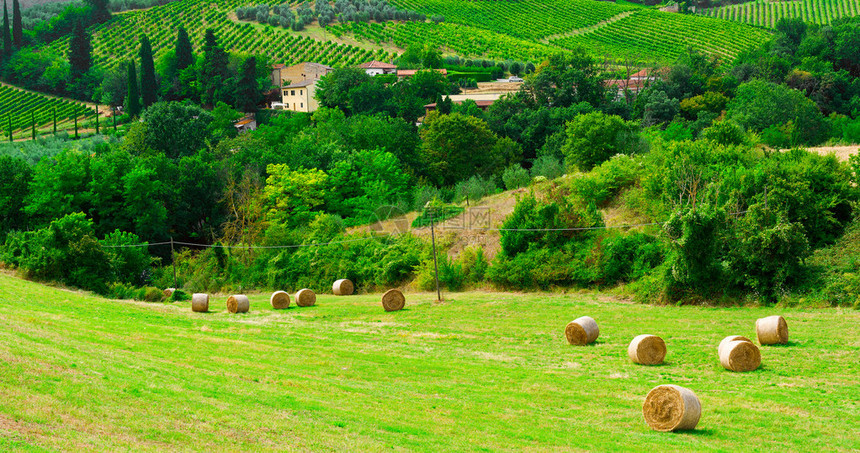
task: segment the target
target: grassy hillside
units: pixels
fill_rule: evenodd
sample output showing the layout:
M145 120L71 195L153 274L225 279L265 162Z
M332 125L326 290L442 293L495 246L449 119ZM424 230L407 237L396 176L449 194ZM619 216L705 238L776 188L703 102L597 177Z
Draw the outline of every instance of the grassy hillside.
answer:
M860 341L856 327L860 319L856 311L741 308L657 307L625 304L590 295L471 293L449 295L446 303L433 303L430 294L408 294L406 311L383 313L377 295L342 298L321 295L315 307L272 312L265 296L253 296L248 315L227 315L222 297L213 298L212 313L192 314L187 302L164 305L113 301L46 287L0 274L0 449L143 450L415 450L611 450L623 445L638 450L772 450L850 450L860 447L856 434L860 428L857 405ZM763 368L739 375L723 370L716 359L716 344L727 334L753 335L754 320L778 312L787 317L792 338L788 347L762 347ZM694 389L703 403L703 416L696 431L676 434L652 432L643 421L640 407L649 388L671 382ZM626 343L643 331L663 336L670 350L664 367L635 366L626 359ZM593 347L567 346L562 330L568 321L586 313L599 322L602 334Z
M801 0L780 2L765 0L755 0L750 2L703 10L703 14L713 17L764 27L773 28L780 18L800 18L807 22L818 24L830 24L835 18L860 16L860 0Z
M661 12L632 5L586 0L516 1L477 0L466 2L447 0L395 0L395 4L402 8L445 17L445 22L438 25L429 22L345 23L337 22L324 30L314 23L301 33L278 27L237 21L234 12L237 7L262 2L235 0L213 3L202 0L182 0L167 5L122 14L92 30L96 63L109 68L136 56L138 35L145 33L150 37L157 57L173 47L176 26L183 25L188 29L195 46L200 48L205 28L214 28L222 44L229 50L268 55L273 61L288 63L315 61L336 66L353 65L373 59L388 60L408 46L427 43L442 48L445 53L470 58L510 59L540 61L548 55L578 45L583 45L601 57L624 58L635 52L641 61L672 60L689 47L730 57L759 43L769 35L765 31L733 22ZM68 41L64 39L51 44L52 50L60 54L67 53Z

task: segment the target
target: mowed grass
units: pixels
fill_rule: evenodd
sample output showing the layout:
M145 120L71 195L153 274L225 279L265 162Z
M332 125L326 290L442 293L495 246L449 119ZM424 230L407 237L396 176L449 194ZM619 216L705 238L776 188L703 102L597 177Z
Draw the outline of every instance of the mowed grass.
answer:
M407 310L387 314L382 310L379 295L340 297L320 294L315 307L271 311L266 294L251 297L251 313L233 316L225 312L225 296L211 300L212 313L192 314L189 303L151 304L107 300L0 275L0 449L47 450L311 450L316 451L447 450L676 450L850 450L860 448L860 315L857 311L750 308L659 307L621 303L596 294L451 293L441 305L429 294L407 294ZM792 341L787 347L762 347L763 367L742 375L721 369L715 352L721 338L734 333L754 338L754 319L777 313L786 316ZM697 430L683 433L654 433L645 423L640 409L648 391L656 385L673 383L695 390L704 409ZM665 366L635 366L625 357L628 341L641 332L661 335L669 348ZM602 333L595 346L568 346L562 332L567 321L588 314L598 321Z

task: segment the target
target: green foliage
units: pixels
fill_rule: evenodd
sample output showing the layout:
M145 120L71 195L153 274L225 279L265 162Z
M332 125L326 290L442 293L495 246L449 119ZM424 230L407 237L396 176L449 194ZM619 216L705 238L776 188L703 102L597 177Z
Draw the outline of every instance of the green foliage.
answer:
M103 247L111 270L105 277L106 281L131 285L143 285L147 283L147 272L151 267L152 259L149 255L146 247L140 247L141 239L135 234L115 230L100 241Z
M140 39L140 48L139 53L141 72L140 82L141 86L141 98L143 108L147 108L157 101L158 93L158 84L156 78L152 49L148 36L144 34Z
M458 201L464 200L469 201L478 201L487 196L495 194L499 189L492 178L484 178L477 176L473 176L465 181L458 182L454 187L454 199Z
M28 223L24 210L26 198L29 194L29 185L33 177L33 170L21 159L5 156L0 156L0 239L4 239L6 234L10 231L25 229Z
M423 207L418 217L413 221L411 226L414 228L429 227L433 223L438 224L457 216L463 213L465 209L463 207L457 206L446 205L437 200L433 200L428 205Z
M710 297L719 293L725 272L720 263L724 233L727 217L723 210L705 205L700 205L693 208L675 212L664 224L664 231L669 239L671 248L670 263L670 274L666 276L667 280L664 297L672 302L691 297Z
M635 123L627 122L617 116L612 116L597 112L576 116L567 126L567 140L563 149L569 168L577 167L583 170L588 170L617 154L630 154L638 151L642 148L642 143L638 135L639 128Z
M329 172L326 208L328 212L350 220L347 224L360 224L373 222L378 209L400 200L409 201L410 178L402 171L399 160L392 154L378 149L354 151L344 159L333 164Z
M739 145L746 141L746 135L742 128L736 124L730 121L720 121L707 128L702 131L702 138L709 140L724 146Z
M502 174L502 180L507 190L511 190L529 185L531 181L531 177L528 171L518 164L516 164L506 168Z
M136 67L134 61L130 60L128 63L127 79L127 92L125 100L125 112L132 118L136 118L142 110L140 102L139 86L137 80L137 76Z
M531 176L534 178L542 176L550 180L558 178L564 174L564 168L560 160L550 155L545 155L537 158L533 163L531 170Z
M204 148L209 137L209 126L213 119L211 114L200 107L189 103L175 102L159 102L147 108L141 118L146 125L146 131L144 140L147 147L157 152L162 152L170 158L177 158L194 154L197 151Z
M518 151L515 144L508 139L499 138L489 130L486 123L474 117L453 113L449 115L439 115L432 112L427 117L420 133L423 143L420 151L430 179L438 185L451 185L472 175L488 176L509 164L518 160Z
M814 103L800 92L781 85L757 80L743 84L738 88L737 95L728 105L727 118L732 120L744 127L759 132L763 131L771 127L789 124L800 125L804 126L794 128L789 132L792 146L802 144L816 145L827 136L826 125L824 118Z
M267 166L268 176L264 190L264 205L269 221L293 227L304 224L313 219L317 215L311 211L322 205L326 196L325 189L329 176L325 173L316 169L306 170L302 169L292 170L285 164L271 164Z

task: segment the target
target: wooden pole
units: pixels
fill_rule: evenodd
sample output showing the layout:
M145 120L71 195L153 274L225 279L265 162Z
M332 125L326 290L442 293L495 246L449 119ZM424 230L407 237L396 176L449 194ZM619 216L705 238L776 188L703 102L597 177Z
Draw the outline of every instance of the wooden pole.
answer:
M79 138L78 133L78 128L77 113L75 110L74 117L74 125L75 139L77 139Z
M171 246L171 256L172 260L173 276L173 288L176 288L177 286L176 269L175 260L174 241L172 235L170 240Z
M95 127L96 133L97 134L99 134L99 104L96 104L96 117L95 115L96 123Z
M55 107L51 110L53 110L53 134L56 135L57 133L57 124L56 107Z
M434 227L435 221L435 208L431 208L431 236L433 252L433 256L435 273L435 280L437 295L437 301L441 302L442 301L439 282L439 273L438 268L436 247L435 240L435 231Z
M36 138L35 119L35 115L33 111L31 111L31 136L32 140L35 140Z
M117 113L116 111L116 107L113 107L112 109L113 127L115 133L117 128L116 117Z

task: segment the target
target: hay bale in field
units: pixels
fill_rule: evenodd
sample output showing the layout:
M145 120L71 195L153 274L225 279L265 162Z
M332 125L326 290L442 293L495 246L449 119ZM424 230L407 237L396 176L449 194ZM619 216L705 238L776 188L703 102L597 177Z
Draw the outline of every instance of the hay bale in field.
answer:
M655 365L662 364L667 352L664 341L659 336L643 334L637 336L633 339L628 347L628 356L634 363L646 365Z
M686 388L675 385L660 385L651 390L646 397L643 407L643 414L647 423L653 430L666 432L668 431L691 430L695 428L701 416L701 404L694 392Z
M306 307L313 306L316 301L316 296L314 292L309 289L305 288L298 291L295 295L296 305L300 307Z
M781 316L775 315L759 319L755 323L757 339L761 345L784 344L788 343L788 330L786 320Z
M244 295L231 295L227 300L227 308L228 312L233 313L245 313L249 311L250 303L248 297Z
M270 300L273 309L288 309L290 302L290 297L288 293L284 291L276 291L271 295Z
M165 299L170 299L173 294L176 290L175 288L167 288L163 290L163 294Z
M208 312L209 306L209 295L204 293L194 293L192 296L192 312Z
M348 279L338 279L333 284L333 293L336 295L352 295L354 292L354 286L352 282Z
M585 345L594 342L599 335L599 329L597 324L593 318L587 316L583 316L567 324L565 331L565 335L568 341L572 345Z
M382 295L382 303L384 310L388 312L393 311L398 311L404 308L405 304L405 298L401 291L397 289L391 289Z
M744 372L756 370L761 365L761 356L758 347L749 341L737 340L724 343L722 341L718 350L719 353L721 365L728 370L736 372Z
M743 336L733 335L724 338L720 343L718 347L718 356L722 358L723 352L723 348L729 343L733 341L745 341L751 343L753 342L750 339Z

